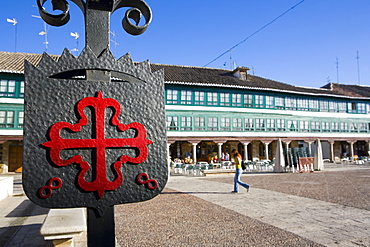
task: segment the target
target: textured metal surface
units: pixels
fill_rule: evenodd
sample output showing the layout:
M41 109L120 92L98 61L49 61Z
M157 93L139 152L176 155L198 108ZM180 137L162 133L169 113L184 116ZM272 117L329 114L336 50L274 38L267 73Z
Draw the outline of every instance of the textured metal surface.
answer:
M96 10L107 11L112 13L117 10L121 8L129 8L126 12L124 17L122 21L122 25L126 32L133 35L139 35L146 31L147 28L151 22L152 18L152 13L150 8L145 1L141 0L85 0L87 1L79 0L69 0L74 3L80 8L84 15L90 10ZM42 17L44 21L51 25L56 26L60 26L64 25L69 22L70 16L70 6L66 0L52 0L51 3L54 10L58 10L63 13L57 14L52 14L47 11L43 8L44 4L49 0L37 0L37 4L39 9L40 16ZM145 20L143 25L139 25L142 16Z
M57 63L45 53L37 69L29 63L25 63L25 109L23 179L24 189L28 197L38 205L51 208L68 207L94 207L102 214L108 206L142 201L150 199L159 194L166 184L168 169L167 165L165 120L163 71L151 73L149 64L145 62L134 65L129 54L116 61L108 49L100 57L96 57L88 46L77 59L66 49ZM129 125L136 122L146 128L146 137L147 159L135 160L144 151L138 143L131 143L123 141L121 146L114 145L105 147L105 158L106 166L97 165L101 152L97 154L96 150L102 150L100 141L84 146L90 139L119 140L133 140L141 134L141 129L120 129L117 124ZM96 111L97 105L91 104L83 108L77 104L86 98L93 99L98 96L100 91L103 99L110 99L109 102L118 102L121 110L117 118L113 117L119 106L113 104L105 109L105 119L100 121ZM86 74L85 70L107 71L116 77L113 81L86 80L76 76ZM45 144L53 140L50 133L62 140L59 144L57 155L50 146ZM122 183L117 187L105 187L110 181L114 181L120 176L116 173L121 171ZM104 133L97 134L97 125L104 126ZM89 189L82 185L81 180L92 185ZM103 178L101 169L105 170L107 179ZM56 124L60 127L57 131L51 131ZM118 169L114 168L117 162L122 166ZM94 184L98 180L105 181L99 185ZM77 145L67 144L69 139ZM67 162L77 156L82 158ZM89 169L83 167L85 163L90 165ZM40 196L40 188L44 188L42 196ZM86 118L83 124L81 114ZM62 182L61 187L58 179L53 178L59 178ZM58 144L53 143L54 150ZM121 157L132 157L125 160ZM50 196L45 197L50 191ZM85 172L82 176L81 171Z

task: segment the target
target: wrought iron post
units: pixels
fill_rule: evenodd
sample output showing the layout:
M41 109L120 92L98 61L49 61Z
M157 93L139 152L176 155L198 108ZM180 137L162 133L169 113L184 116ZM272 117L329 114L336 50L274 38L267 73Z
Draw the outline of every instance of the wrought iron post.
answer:
M128 54L118 60L114 59L109 49L109 30L111 13L121 8L128 8L121 24L128 34L137 35L142 34L151 22L152 16L149 6L142 0L69 0L79 7L85 16L86 45L84 50L77 59L66 49L57 63L45 53L37 69L29 63L25 64L26 79L24 140L25 144L23 182L27 196L38 205L46 207L88 207L88 246L115 246L114 204L131 203L150 199L159 194L166 184L168 174L166 155L167 150L163 90L163 72L151 73L148 63L141 63L136 68ZM70 20L70 7L67 0L52 0L52 8L63 12L55 16L49 13L42 7L47 0L37 0L40 15L46 23L55 26L62 26ZM71 124L70 112L75 112L78 120L75 124ZM130 130L136 133L132 138L121 134ZM126 124L121 122L121 107L125 121L132 123ZM145 25L138 25L141 17L145 18ZM149 93L153 94L153 100L145 98ZM117 130L120 135L114 138L105 135L113 136ZM85 108L93 109L90 114L85 112ZM75 138L73 133L79 133L83 136ZM57 111L52 107L51 101L58 107ZM58 122L62 119L70 119L69 122ZM112 82L112 76L121 83ZM75 103L75 111L69 108ZM85 155L74 155L78 151ZM85 149L92 149L90 155ZM120 153L118 149L125 150Z

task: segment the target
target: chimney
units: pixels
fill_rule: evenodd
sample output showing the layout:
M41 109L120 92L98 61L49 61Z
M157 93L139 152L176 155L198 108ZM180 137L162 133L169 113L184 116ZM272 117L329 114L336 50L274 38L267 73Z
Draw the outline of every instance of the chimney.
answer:
M244 80L244 81L248 80L248 73L247 75L248 70L250 70L249 68L245 67L238 67L231 73L233 73L233 77L234 76L240 79L240 80Z

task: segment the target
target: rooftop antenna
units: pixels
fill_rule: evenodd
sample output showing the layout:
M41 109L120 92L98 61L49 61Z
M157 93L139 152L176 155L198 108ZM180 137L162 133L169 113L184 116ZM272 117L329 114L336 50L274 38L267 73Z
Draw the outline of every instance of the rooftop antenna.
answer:
M17 23L18 23L16 19L15 18L11 19L7 18L7 22L10 23L14 24L12 25L15 26L15 54L17 51Z
M339 61L337 57L336 58L336 63L337 77L337 84L339 84Z
M75 48L70 51L75 52L76 52L76 55L78 55L79 48L78 50L79 44L79 36L78 32L71 32L70 35L76 39L76 48Z
M39 33L40 36L44 36L44 42L43 42L45 45L45 52L47 52L48 48L48 44L49 44L48 40L47 31L47 27L45 22L43 22L44 28L44 30L40 32ZM41 19L41 17L40 16L32 15L32 17Z
M116 35L114 31L109 31L113 38L114 39L110 39L110 40L114 45L114 57L116 57L116 51L117 45L119 45L118 41L117 43L116 40Z
M356 55L357 63L358 77L358 85L360 85L360 69L359 62L360 56L359 58L359 53L357 50L357 57Z

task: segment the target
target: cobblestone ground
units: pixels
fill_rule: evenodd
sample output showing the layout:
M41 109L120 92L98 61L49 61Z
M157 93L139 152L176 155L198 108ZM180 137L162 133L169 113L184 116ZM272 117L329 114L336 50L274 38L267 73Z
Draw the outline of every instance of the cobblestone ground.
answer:
M320 246L320 245L291 233L221 207L187 194L180 193L166 188L163 193L154 199L147 202L128 205L116 206L116 235L121 246L142 246L146 245L155 246ZM362 209L370 210L370 168L365 169L344 169L340 171L327 171L310 173L254 174L243 175L242 180L250 184L254 188L264 189L338 204ZM203 179L230 184L232 189L233 176L219 176L215 175Z
M359 169L336 171L328 171L309 173L288 173L265 175L256 175L250 174L242 176L242 181L243 181L251 185L252 187L270 190L298 196L310 198L338 204L346 206L356 207L361 209L370 210L370 168ZM205 178L214 181L233 184L233 177L215 177Z
M226 209L190 195L177 192L166 188L163 193L149 201L140 203L115 206L116 230L116 236L120 246L262 246L322 246L320 245L291 233L261 222L239 214L231 210Z

